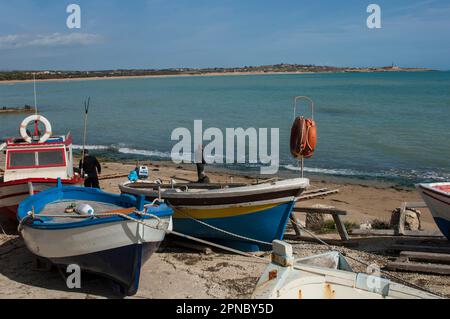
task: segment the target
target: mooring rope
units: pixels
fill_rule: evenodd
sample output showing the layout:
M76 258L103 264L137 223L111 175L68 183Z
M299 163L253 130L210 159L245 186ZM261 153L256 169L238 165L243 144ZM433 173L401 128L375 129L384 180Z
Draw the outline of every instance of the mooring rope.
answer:
M126 214L120 213L99 213L91 215L45 215L45 217L58 218L80 218L85 219L93 217L98 217L119 216L123 218L128 220L133 221L147 227L158 230L163 230L166 234L170 234L194 241L195 241L218 248L223 250L264 261L266 263L270 263L270 260L262 257L257 256L253 254L245 252L225 246L191 236L167 229L163 229L159 228L160 223L162 223L161 219L158 216L144 212L136 211L135 213L140 215L147 216L155 218L159 220L157 227L155 227L141 220L132 217ZM36 220L36 215L31 210L27 215L19 221L18 230L20 234L22 232L24 222L30 219Z
M270 246L272 246L272 243L255 239L237 234L228 231L209 224L193 217L188 214L176 209L171 205L168 203L176 213L178 213L194 221L203 225L219 232L221 232L230 236L238 238L246 241L253 242Z

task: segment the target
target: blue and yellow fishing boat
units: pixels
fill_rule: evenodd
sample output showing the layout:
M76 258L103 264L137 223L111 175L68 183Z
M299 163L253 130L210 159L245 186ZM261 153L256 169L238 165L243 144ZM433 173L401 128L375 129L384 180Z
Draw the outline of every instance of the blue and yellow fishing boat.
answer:
M173 223L175 231L188 235L209 240L222 245L246 251L270 250L272 241L282 239L288 221L293 208L299 196L309 185L309 179L299 178L251 185L239 184L202 184L198 183L164 184L146 181L128 182L120 185L121 193L136 195L145 195L147 200L151 200L160 197L174 209Z

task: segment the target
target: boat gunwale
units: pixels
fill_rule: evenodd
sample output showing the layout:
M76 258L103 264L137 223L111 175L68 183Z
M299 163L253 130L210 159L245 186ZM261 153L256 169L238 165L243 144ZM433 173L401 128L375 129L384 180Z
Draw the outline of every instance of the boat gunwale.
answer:
M27 217L27 212L25 212L25 207L30 207L34 202L43 200L43 198L52 194L67 192L87 192L91 194L101 194L122 201L129 207L121 206L125 208L130 208L136 205L138 199L134 196L127 194L117 194L107 193L97 189L71 186L62 187L50 188L32 196L30 196L20 203L17 214L17 219L20 221ZM95 218L89 217L84 219L71 222L55 223L46 223L45 220L39 218L39 212L35 216L39 219L33 220L32 224L25 224L22 226L44 230L57 230L84 227L115 222L125 221L124 217L119 216L119 215L101 218ZM158 206L156 211L150 211L149 213L160 218L172 217L173 211L167 204L163 203ZM126 215L139 220L147 220L155 217L140 215L133 212L133 213L124 214ZM42 218L53 218L43 215ZM145 200L145 204L151 204L151 203Z
M161 192L162 197L168 199L172 198L183 199L194 198L196 197L208 199L215 198L231 198L241 196L264 194L298 189L299 190L306 190L309 186L309 180L304 178L299 178L297 179L291 179L277 182L257 184L258 185L250 185L238 187L208 190L208 189L196 192L180 191L180 192L168 190ZM126 182L119 185L120 191L128 193L132 193L132 191L148 196L158 194L158 190L141 188L134 188L129 186L133 182ZM177 189L176 185L173 189Z
M447 198L450 198L450 192L446 192L442 190L434 188L434 186L449 185L450 187L450 182L445 182L441 183L425 183L417 184L416 187L417 188L435 193L436 194L438 194Z

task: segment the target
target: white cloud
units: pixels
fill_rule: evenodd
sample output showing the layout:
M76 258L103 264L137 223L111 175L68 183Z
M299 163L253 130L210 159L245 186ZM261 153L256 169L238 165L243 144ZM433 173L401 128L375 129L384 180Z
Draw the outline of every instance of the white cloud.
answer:
M66 46L89 45L96 44L102 41L102 37L100 35L85 33L68 33L70 34L52 33L54 34L40 35L34 35L20 34L0 36L0 49L16 49L30 47L53 47Z

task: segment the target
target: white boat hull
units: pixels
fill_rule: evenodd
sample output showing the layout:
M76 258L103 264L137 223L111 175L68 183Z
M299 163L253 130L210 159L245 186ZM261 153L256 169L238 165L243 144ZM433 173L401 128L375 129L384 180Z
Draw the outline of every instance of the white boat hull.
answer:
M354 272L343 256L339 252L333 251L294 260L292 245L279 241L274 241L273 246L272 261L267 267L258 282L252 296L255 299L430 299L439 298L436 295L423 291L392 282L380 276Z
M130 220L100 224L90 226L64 229L40 229L24 226L21 233L28 249L34 254L48 259L84 255L127 246L135 244L150 243L159 243L165 238L165 230L171 230L172 224L171 218L165 218L165 225L167 226L162 229L156 229L148 227ZM157 226L157 220L153 219L145 220L145 223L153 227Z
M450 183L436 183L434 184L422 184L416 185L417 190L418 190L433 216L434 219L437 225L443 234L450 240L450 194L446 192L438 190L434 187L441 185L449 185Z

